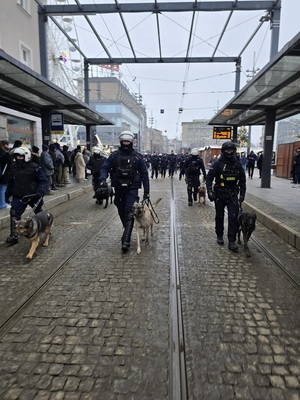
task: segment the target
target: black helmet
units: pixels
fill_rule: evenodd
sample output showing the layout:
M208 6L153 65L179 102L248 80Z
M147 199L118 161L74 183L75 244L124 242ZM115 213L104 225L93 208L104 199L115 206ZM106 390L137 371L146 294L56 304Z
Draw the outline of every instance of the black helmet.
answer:
M222 148L221 150L224 155L229 158L233 157L233 156L236 151L236 146L234 142L228 141L224 143L223 142Z

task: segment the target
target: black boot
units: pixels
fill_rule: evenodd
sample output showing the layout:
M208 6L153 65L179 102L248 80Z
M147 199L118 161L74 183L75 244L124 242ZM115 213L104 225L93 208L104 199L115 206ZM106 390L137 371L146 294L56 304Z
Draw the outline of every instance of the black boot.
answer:
M18 236L16 231L15 224L17 220L16 217L11 215L10 218L10 232L11 230L10 236L6 239L6 243L11 246L17 244L18 242Z
M238 247L236 243L232 241L233 242L229 242L228 249L234 252L238 252Z
M197 195L198 193L194 191L193 194L193 198L196 203L197 200Z
M123 233L121 243L122 241L122 250L123 252L127 252L130 247L131 234L133 229L134 222L134 218L132 214L131 213L125 223L125 228Z

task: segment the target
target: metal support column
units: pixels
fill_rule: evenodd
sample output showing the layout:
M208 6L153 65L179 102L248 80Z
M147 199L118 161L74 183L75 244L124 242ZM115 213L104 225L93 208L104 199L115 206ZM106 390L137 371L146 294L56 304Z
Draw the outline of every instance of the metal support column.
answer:
M272 13L271 20L271 31L272 29L271 36L271 42L270 55L270 59L272 59L278 52L279 39L280 23L280 19L281 9L276 8Z
M50 118L51 110L42 110L41 122L42 124L42 143L47 145L50 143L51 139L51 122Z
M235 80L235 95L240 89L241 71L241 58L239 57L236 63ZM232 133L232 140L234 143L238 143L237 142L238 127L233 125Z
M271 109L266 112L266 118L265 129L263 149L263 158L261 176L261 188L270 188L271 180L271 166L272 160L273 148L275 129L276 114L276 110Z
M89 104L89 63L88 63L85 58L84 63L84 97L85 103ZM92 126L88 125L86 127L86 142L87 150L90 150L91 148L91 127Z
M43 9L39 4L38 9L38 15L39 37L40 59L40 64L41 74L43 77L48 78L48 64L47 43L46 30L47 18L43 11Z

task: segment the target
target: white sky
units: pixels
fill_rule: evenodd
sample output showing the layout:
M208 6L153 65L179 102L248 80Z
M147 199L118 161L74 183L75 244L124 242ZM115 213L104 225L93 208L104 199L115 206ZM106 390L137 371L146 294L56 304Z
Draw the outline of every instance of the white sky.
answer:
M154 127L166 133L169 138L181 137L181 123L198 119L211 119L218 109L222 108L234 95L235 79L235 63L206 63L204 64L176 64L158 65L148 64L138 65L134 64L120 65L121 79L133 94L138 92L142 95L148 116L154 119ZM159 15L161 31L163 57L177 57L185 56L192 13L171 13ZM245 45L258 26L260 17L265 15L265 11L253 12L235 12L216 56L237 56ZM229 12L217 13L208 13L200 12L195 19L196 33L193 38L190 56L211 56L219 34L222 30ZM124 17L138 57L152 57L158 55L158 43L155 31L156 27L155 15L139 14L126 14ZM89 17L114 57L133 57L119 19L114 15L96 16ZM271 32L269 23L265 22L242 56L241 89L245 84L252 69L262 68L269 61ZM279 40L279 50L300 31L300 0L282 0L280 35ZM75 22L81 48L88 57L107 57L87 28L86 24L77 18ZM119 0L119 3L142 3L144 0ZM254 136L262 129L255 126L252 130ZM81 3L91 3L95 0L82 0ZM101 3L115 3L111 0L102 0ZM179 115L178 108L183 107L183 112ZM164 114L159 112L164 108ZM73 0L67 2L72 5Z

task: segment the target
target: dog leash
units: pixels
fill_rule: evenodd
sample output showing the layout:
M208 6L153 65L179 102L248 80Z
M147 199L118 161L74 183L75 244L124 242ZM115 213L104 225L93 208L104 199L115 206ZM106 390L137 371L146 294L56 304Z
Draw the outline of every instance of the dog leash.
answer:
M159 219L157 213L156 213L149 197L148 199L142 200L142 204L144 207L145 203L148 207L150 211L150 213L152 217L155 224L157 224L159 223Z
M34 197L38 197L35 195L27 195L23 196L20 200L23 204L29 204L30 200L34 198ZM36 202L32 208L33 212L35 212L35 211L42 200L42 196L40 196L38 200Z

